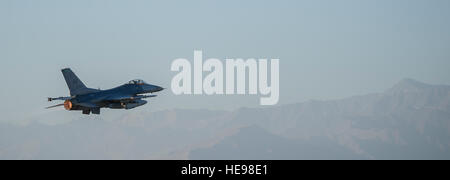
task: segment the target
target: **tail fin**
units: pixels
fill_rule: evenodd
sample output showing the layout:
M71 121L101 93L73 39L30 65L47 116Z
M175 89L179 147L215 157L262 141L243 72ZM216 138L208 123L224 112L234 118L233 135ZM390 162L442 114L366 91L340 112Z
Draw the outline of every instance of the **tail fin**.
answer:
M74 74L70 68L66 68L61 70L67 84L70 91L71 96L76 95L82 94L88 89L78 77Z

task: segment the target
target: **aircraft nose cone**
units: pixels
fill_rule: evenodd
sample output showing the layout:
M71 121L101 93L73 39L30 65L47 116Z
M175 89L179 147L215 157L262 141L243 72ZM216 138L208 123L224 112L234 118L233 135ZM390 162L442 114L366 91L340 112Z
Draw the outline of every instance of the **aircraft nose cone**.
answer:
M144 86L145 92L151 93L158 92L164 90L164 88L161 88L163 87L147 84L149 85Z

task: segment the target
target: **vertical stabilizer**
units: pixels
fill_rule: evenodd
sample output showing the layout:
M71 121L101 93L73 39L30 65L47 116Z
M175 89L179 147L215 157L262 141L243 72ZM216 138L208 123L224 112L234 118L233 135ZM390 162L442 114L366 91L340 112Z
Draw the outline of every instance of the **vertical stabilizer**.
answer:
M70 68L66 68L61 70L67 84L70 91L71 96L81 94L87 91L88 89L84 84L73 72Z

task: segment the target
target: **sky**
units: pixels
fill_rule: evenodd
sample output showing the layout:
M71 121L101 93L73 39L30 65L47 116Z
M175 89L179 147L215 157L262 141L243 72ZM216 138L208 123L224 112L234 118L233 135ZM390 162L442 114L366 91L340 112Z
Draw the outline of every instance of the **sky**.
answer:
M450 0L281 0L277 1L239 0L146 1L86 0L69 1L53 0L1 0L0 5L0 91L2 121L18 121L41 114L51 114L62 110L47 110L43 108L54 104L45 101L47 97L68 96L68 90L59 69L70 67L88 87L108 89L122 84L132 79L139 78L153 84L169 88L175 72L170 71L170 65L174 59L185 58L193 62L193 50L202 50L204 58L217 58L223 60L227 58L280 58L280 105L302 102L313 99L320 100L338 99L350 96L384 91L402 79L409 78L432 84L450 84ZM144 106L134 111L151 111L175 108L231 110L242 107L259 107L260 96L176 96L168 89ZM121 113L107 110L107 116Z

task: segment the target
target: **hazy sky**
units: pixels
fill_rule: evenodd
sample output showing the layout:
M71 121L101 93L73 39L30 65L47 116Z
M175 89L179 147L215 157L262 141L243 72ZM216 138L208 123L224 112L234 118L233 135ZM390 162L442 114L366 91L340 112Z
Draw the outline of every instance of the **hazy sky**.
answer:
M170 80L176 73L170 71L170 64L176 58L186 58L192 61L194 49L203 50L204 58L280 58L280 105L315 99L325 100L382 91L390 87L403 78L407 77L434 84L450 84L450 1L446 0L297 0L285 1L237 0L147 1L79 0L67 1L1 0L0 5L0 78L1 82L0 105L3 121L13 121L39 114L51 112L42 108L54 104L46 102L46 96L68 96L68 90L59 69L70 66L85 84L93 88L111 88L134 78L141 78L148 82L170 88ZM259 96L174 96L169 88L149 104L135 111L145 111L172 108L195 108L230 109L247 106L252 107L259 106Z

